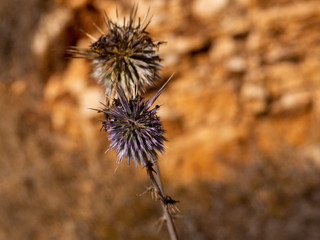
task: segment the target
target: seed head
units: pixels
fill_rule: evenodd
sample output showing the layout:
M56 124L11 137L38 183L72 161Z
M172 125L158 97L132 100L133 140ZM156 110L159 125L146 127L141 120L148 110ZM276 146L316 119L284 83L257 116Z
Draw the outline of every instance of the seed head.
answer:
M136 22L137 7L133 7L130 13L129 19L124 18L122 25L111 21L106 14L105 21L109 32L106 33L97 27L102 35L97 39L88 34L94 41L88 49L72 48L68 51L76 57L92 59L94 67L93 76L97 79L99 83L103 83L106 88L106 95L113 97L118 93L115 89L115 83L119 85L124 91L127 97L134 97L144 92L147 85L153 86L155 81L159 79L160 63L161 60L157 51L161 42L157 42L153 41L146 31L151 19L147 20L148 12L142 22L140 18Z
M129 166L132 159L137 166L141 163L144 167L149 161L153 162L158 160L158 152L163 153L164 149L164 143L167 139L163 136L164 132L160 119L157 115L158 106L151 108L151 106L158 97L166 84L165 84L151 100L143 101L141 97L137 97L133 99L128 100L123 91L120 87L116 85L116 90L118 94L118 98L114 99L110 107L107 107L101 111L105 116L102 129L108 132L108 136L111 143L108 150L112 148L116 150L118 155L118 165L121 161L123 157L127 158L127 163Z

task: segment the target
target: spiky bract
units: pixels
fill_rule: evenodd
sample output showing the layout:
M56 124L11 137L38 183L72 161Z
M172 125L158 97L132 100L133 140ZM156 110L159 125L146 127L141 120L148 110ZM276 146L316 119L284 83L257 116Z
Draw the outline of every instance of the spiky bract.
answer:
M112 105L102 110L105 115L105 121L103 121L103 129L108 132L109 139L111 142L109 149L113 148L117 151L118 157L118 162L119 164L122 158L127 158L127 163L129 166L131 159L135 162L137 166L141 163L145 167L148 161L154 162L158 159L158 152L162 153L164 150L164 142L167 139L163 136L164 131L159 118L156 113L159 106L152 108L150 107L156 98L150 101L144 101L139 97L128 100L122 89L116 86L116 90L118 93L118 98L114 99Z
M68 51L78 57L88 58L93 60L94 68L93 75L99 82L104 84L106 88L106 94L112 97L116 96L115 83L120 85L128 97L135 97L146 91L146 85L153 86L155 81L159 79L160 63L161 60L157 51L160 42L154 42L145 30L151 21L146 22L147 16L141 22L140 17L136 22L137 7L133 7L130 14L128 21L124 18L123 24L113 23L106 15L106 24L108 29L108 33L104 33L99 27L99 29L102 34L95 42L90 45L89 49L83 49L73 48Z

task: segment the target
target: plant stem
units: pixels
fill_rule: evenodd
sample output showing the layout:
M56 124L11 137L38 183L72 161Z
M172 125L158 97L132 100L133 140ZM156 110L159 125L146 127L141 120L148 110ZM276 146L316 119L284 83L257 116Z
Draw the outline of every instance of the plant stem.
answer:
M154 165L156 173L156 179L159 186L160 190L164 197L164 191L162 182L160 173L160 169L157 161L154 161L153 165Z
M157 190L158 194L159 195L163 213L166 220L166 222L168 230L170 237L171 240L178 240L176 229L171 215L170 213L167 205L162 183L160 173L159 167L156 161L153 164L155 167L156 176L157 180L155 179L154 174L152 167L150 168L147 167L147 172L155 189Z

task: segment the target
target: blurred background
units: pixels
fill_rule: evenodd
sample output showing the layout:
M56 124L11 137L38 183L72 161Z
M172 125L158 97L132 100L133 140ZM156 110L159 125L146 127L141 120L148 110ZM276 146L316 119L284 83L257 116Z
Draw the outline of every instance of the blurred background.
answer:
M180 239L235 239L301 239L320 240L320 132L319 128L320 102L320 1L313 0L139 0L139 16L144 17L148 7L153 18L148 30L154 40L168 42L159 47L163 60L162 83L174 72L175 76L157 102L161 107L159 112L169 140L165 154L159 160L167 194L180 201L181 216L176 220ZM71 240L140 239L168 239L167 229L163 226L158 233L160 211L159 204L147 194L137 198L150 184L143 169L121 163L116 173L116 156L113 151L105 152L109 144L106 133L100 131L102 116L88 108L99 108L105 97L103 88L91 77L90 61L68 58L64 51L70 46L88 47L91 41L80 31L80 28L98 38L99 34L92 22L105 29L103 18L104 11L115 21L117 7L120 19L128 14L135 1L87 0L1 0L0 6L0 240L66 239ZM160 81L157 86L148 90L146 97L152 96L160 86Z

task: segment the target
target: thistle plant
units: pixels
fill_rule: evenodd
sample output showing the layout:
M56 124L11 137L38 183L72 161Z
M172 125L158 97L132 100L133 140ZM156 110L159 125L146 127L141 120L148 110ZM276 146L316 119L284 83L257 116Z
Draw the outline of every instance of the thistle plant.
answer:
M105 108L97 111L104 113L105 118L102 122L102 129L107 132L111 143L109 149L114 148L118 153L118 165L125 156L128 166L132 159L137 166L141 165L146 168L147 174L151 181L153 186L149 189L161 203L165 221L166 221L171 239L177 239L177 233L171 216L175 211L177 202L170 197L165 195L162 184L159 167L157 162L158 158L158 152L163 153L164 149L164 143L167 139L163 136L164 132L160 119L157 115L158 105L152 108L153 104L159 96L170 79L169 79L151 100L144 101L140 96L128 100L120 86L116 86L116 90L119 98L115 98L110 106L105 105Z
M94 68L93 76L103 83L106 89L107 101L102 109L94 109L104 114L104 119L102 122L102 130L108 132L108 137L111 143L108 149L115 149L118 156L117 163L119 165L123 158L126 158L128 166L133 160L137 166L143 166L146 170L152 184L148 189L160 202L171 240L178 239L172 216L175 212L177 202L170 197L165 195L161 179L158 163L158 153L163 153L165 148L164 142L168 140L164 137L164 132L159 116L157 115L158 105L154 106L153 105L164 89L171 77L166 82L155 95L152 99L144 100L141 95L146 90L146 86L151 86L159 79L160 61L161 60L157 51L159 42L154 42L145 30L151 21L147 19L148 13L141 22L140 18L136 21L137 8L135 5L130 12L130 16L128 21L124 18L122 25L113 22L106 16L106 24L109 32L105 33L97 26L96 26L102 35L97 39L87 34L94 41L88 49L81 49L74 47L68 50L74 57L87 58L93 60Z
M159 79L160 63L161 59L157 51L161 42L154 42L145 30L152 19L148 19L148 12L142 21L139 17L136 21L137 7L133 7L128 20L124 19L122 24L111 21L105 14L105 23L108 31L104 32L102 29L95 25L102 35L98 39L87 33L84 33L94 41L87 50L75 47L70 48L69 51L74 57L85 58L93 60L94 69L93 76L101 83L105 86L107 96L115 96L117 92L115 88L117 83L123 89L127 97L140 95L146 91L146 86L154 86L154 82Z

